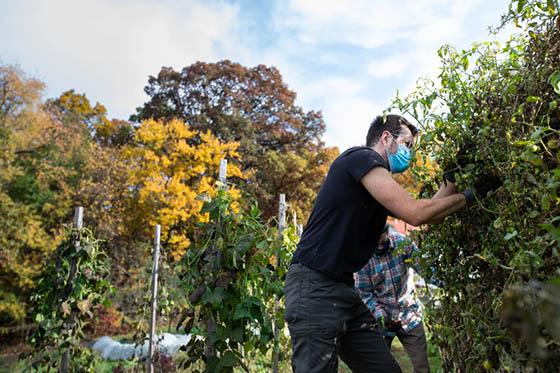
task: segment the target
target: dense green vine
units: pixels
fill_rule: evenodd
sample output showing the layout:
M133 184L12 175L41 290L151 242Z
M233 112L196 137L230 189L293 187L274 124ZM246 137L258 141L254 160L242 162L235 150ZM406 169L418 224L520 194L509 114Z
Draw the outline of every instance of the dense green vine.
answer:
M560 182L560 110L560 33L557 1L514 1L504 22L514 22L524 29L503 46L496 43L477 43L469 50L458 51L448 46L440 48L442 67L438 82L420 81L415 92L405 98L397 97L393 105L417 118L423 128L419 156L435 159L442 168L459 167L457 182L459 189L475 186L481 189L498 180L500 187L486 197L480 196L474 205L421 235L423 258L426 265L445 286L439 308L430 308L429 317L434 341L441 347L445 370L467 372L484 370L507 371L552 371L560 365L560 307L559 294L560 262L558 251L560 244L560 199L557 192ZM416 168L416 176L422 182L427 197L438 185L423 168Z
M34 348L32 367L40 371L53 371L60 366L61 355L69 348L72 358L70 371L91 371L96 356L89 350L79 344L84 335L83 328L93 315L92 310L106 300L105 296L111 288L108 278L109 266L106 254L102 250L100 242L89 229L77 229L66 227L64 233L64 239L55 252L55 257L50 262L38 280L37 288L32 297L34 319L38 326L30 341ZM76 241L80 243L78 247L74 246Z
M283 294L283 279L287 270L288 253L293 251L297 236L293 228L286 229L282 240L278 240L278 230L263 223L257 205L252 205L237 212L230 195L223 190L212 201L205 204L203 211L210 215L210 221L198 227L194 243L186 254L177 270L183 282L183 289L188 296L189 302L177 327L200 338L192 338L186 349L186 357L179 365L184 368L195 366L210 372L227 372L238 366L247 370L246 357L257 351L265 354L273 345L273 322L283 328L283 306L274 314L274 297L281 298ZM284 343L282 350L286 351L287 347Z

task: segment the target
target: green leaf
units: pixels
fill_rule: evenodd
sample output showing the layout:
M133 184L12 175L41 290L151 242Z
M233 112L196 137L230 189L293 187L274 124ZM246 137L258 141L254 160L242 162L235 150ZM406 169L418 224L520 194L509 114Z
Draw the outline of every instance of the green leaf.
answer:
M530 173L529 172L526 176L527 181L528 181L532 184L538 186L538 183L535 177L535 176Z
M196 336L204 336L204 332L199 328L198 327L194 327L190 330L190 334Z
M558 149L560 146L560 141L557 139L549 139L547 142L547 147L550 149Z
M461 63L464 70L467 70L469 65L469 63L468 56L463 56L461 59Z
M541 205L544 211L549 211L551 206L549 196L545 194L541 197Z
M535 166L540 166L544 163L543 162L540 156L535 154L534 154L528 150L521 154L521 159Z
M551 238L552 239L558 242L560 242L560 229L558 228L557 228L551 224L541 224L540 226L547 231L547 232Z
M225 367L232 367L236 366L239 360L238 359L234 353L230 350L227 350L223 355L220 360L220 366Z
M262 312L261 307L260 307L256 305L252 305L249 310L251 318L260 322L261 324L263 321L263 316Z
M246 308L245 304L241 303L237 305L235 311L234 310L233 320L238 320L244 318L249 318L250 316L249 310Z
M203 295L202 301L203 303L210 304L215 308L217 308L222 302L224 298L224 289L222 288L217 288L213 290L205 292L204 297Z
M524 147L530 143L529 141L523 140L517 140L519 141L514 141L513 144L514 146L519 147Z
M560 71L553 72L550 76L548 80L551 85L556 93L560 95Z
M219 372L219 370L220 360L215 356L210 356L206 362L206 371L211 372Z
M237 328L228 333L229 339L230 337L233 341L241 343L244 341L244 330L241 328Z
M515 237L515 235L516 237L518 233L515 229L514 231L508 233L504 236L504 240L508 241L509 240Z

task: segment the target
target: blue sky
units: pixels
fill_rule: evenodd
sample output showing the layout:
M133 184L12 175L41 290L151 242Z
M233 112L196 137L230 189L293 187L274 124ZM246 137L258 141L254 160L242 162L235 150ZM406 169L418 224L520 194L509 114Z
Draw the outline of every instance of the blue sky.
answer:
M143 92L148 76L157 74L163 65L179 69L196 61L212 62L227 58L248 66L264 64L278 67L288 86L298 94L297 103L307 110L322 110L327 127L325 141L342 149L363 143L369 122L387 106L397 90L405 94L413 88L418 77L437 77L439 63L436 52L443 43L466 49L472 42L494 39L488 33L488 26L497 25L508 4L505 0L229 0L88 0L1 0L0 5L0 63L19 64L26 72L48 83L47 97L53 97L70 88L106 105L110 116L125 119L148 98Z

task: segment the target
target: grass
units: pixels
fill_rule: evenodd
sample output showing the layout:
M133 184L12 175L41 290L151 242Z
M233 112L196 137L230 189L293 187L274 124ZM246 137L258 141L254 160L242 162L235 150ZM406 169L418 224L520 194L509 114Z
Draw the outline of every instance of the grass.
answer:
M17 360L19 353L23 350L29 350L29 347L22 343L4 349L0 353L0 373L6 372L9 373L20 371L22 364ZM95 372L105 373L112 373L116 367L119 371L126 372L138 372L143 370L143 366L137 361L107 361L99 359L94 368ZM394 338L392 346L392 353L402 369L403 373L413 373L412 364L405 349L397 338ZM441 361L437 347L429 342L428 338L428 352L430 368L433 373L443 373ZM259 372L266 372L270 371L269 365L271 360L271 356L261 356L251 363L252 371ZM281 372L290 372L290 361L283 361L281 364ZM339 373L351 373L350 369L340 360L339 369ZM132 335L121 335L113 338L122 342L129 342Z
M95 365L94 369L96 373L113 373L116 368L122 368L125 372L136 371L143 371L143 366L137 361L110 361L104 360Z
M413 373L413 367L410 359L405 349L397 338L395 338L392 343L391 352L393 356L397 361L403 373ZM441 361L437 347L431 344L428 339L428 355L430 367L430 371L433 373L443 373ZM339 361L339 373L351 373L351 370L341 361Z

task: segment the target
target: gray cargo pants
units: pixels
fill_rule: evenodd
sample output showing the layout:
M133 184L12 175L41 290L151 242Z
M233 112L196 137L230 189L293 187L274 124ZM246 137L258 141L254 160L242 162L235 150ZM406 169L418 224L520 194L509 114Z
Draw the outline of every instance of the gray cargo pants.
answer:
M356 289L322 274L301 264L292 264L286 277L285 290L286 302L285 319L288 325L292 341L292 370L297 373L326 372L336 373L338 369L338 355L353 372L401 372L400 368L392 356L370 312L362 302Z
M406 350L412 362L414 369L414 373L429 373L430 371L427 349L427 342L422 322L420 324L410 331L406 332L401 329L396 332L396 335ZM390 350L394 337L384 336L385 340Z

